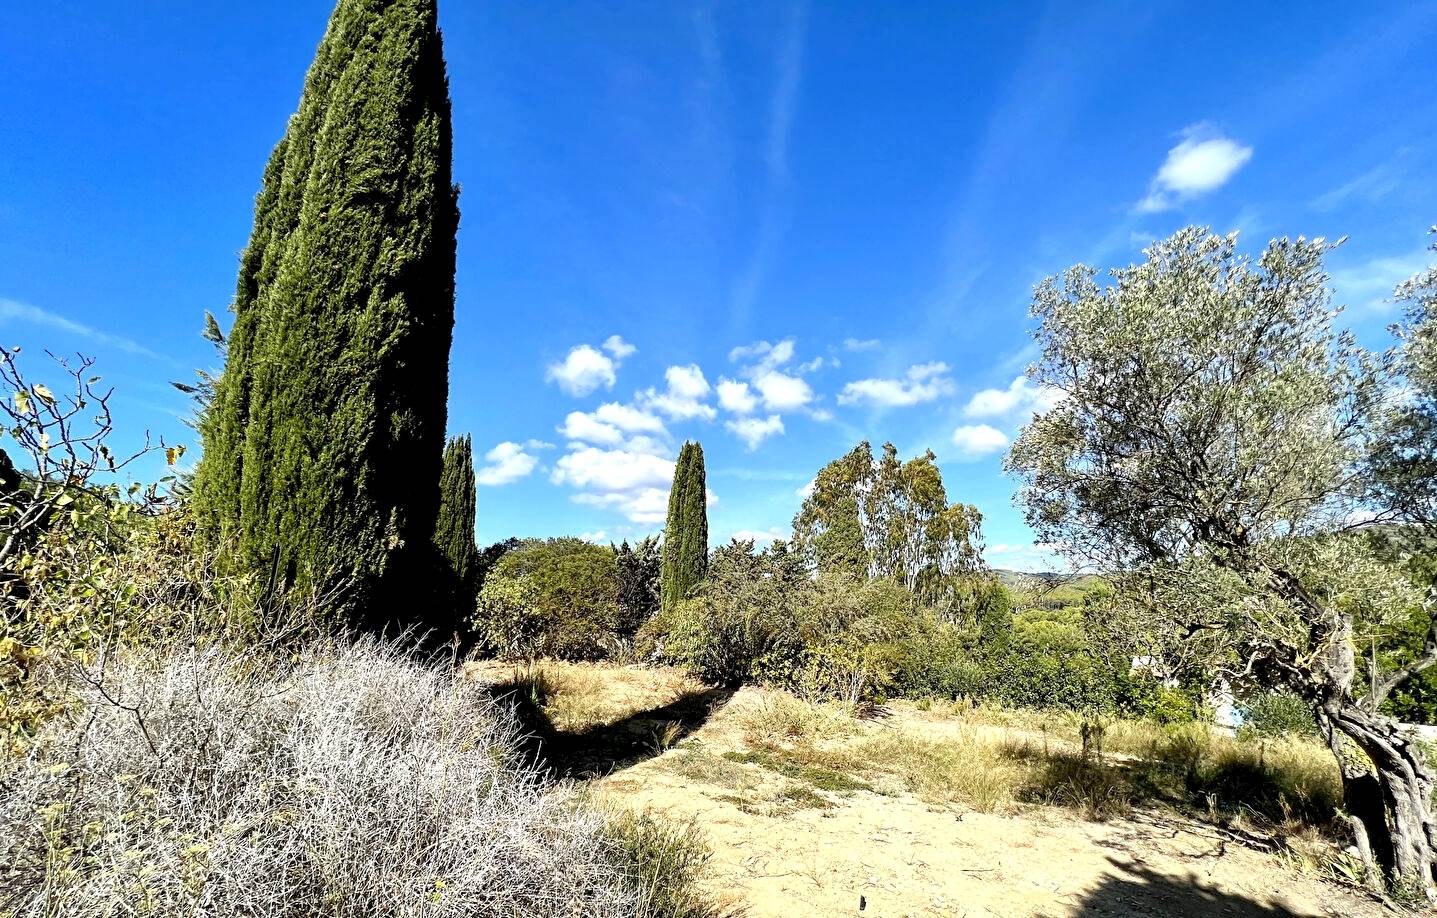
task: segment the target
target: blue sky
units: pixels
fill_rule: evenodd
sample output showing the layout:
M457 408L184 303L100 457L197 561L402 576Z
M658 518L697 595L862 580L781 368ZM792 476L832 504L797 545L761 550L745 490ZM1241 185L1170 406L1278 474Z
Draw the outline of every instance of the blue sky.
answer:
M1032 568L1046 561L1011 504L1012 482L1001 474L1002 446L1042 397L1016 381L1029 357L1028 298L1034 282L1079 260L1102 267L1132 262L1148 242L1191 222L1239 232L1249 249L1276 235L1350 236L1329 262L1348 322L1375 347L1395 313L1383 297L1425 262L1426 229L1437 217L1437 3L1149 4L449 3L441 8L454 105L456 178L463 186L449 426L490 457L481 471L478 536L582 534L613 540L654 531L678 443L697 437L708 455L712 536L784 533L815 470L862 438L938 453L950 495L983 509L991 564ZM93 354L112 383L126 440L147 429L184 442L186 402L167 385L215 359L198 333L207 307L223 320L263 163L283 129L330 8L329 0L12 4L0 18L0 340L37 356L42 348Z

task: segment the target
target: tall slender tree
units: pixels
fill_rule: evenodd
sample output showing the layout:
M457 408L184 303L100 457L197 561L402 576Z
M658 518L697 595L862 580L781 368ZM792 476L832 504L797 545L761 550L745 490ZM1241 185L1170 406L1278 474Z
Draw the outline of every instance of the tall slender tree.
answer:
M226 364L201 423L205 452L196 474L194 500L204 535L237 569L268 570L274 564L291 583L302 588L346 583L351 607L388 617L384 596L432 571L433 533L438 505L453 315L457 190L451 180L451 112L435 0L339 0L305 82L299 106L265 168L251 239L241 259Z
M434 541L441 564L443 591L439 598L443 607L452 610L452 617L440 614L434 624L446 634L464 629L474 615L477 596L478 550L475 538L476 497L471 438L467 435L450 439L445 449L440 484L440 504L435 530Z
M678 457L669 502L661 565L661 589L663 605L666 609L686 597L691 589L702 581L707 571L708 549L708 528L706 510L706 476L702 447L698 442L685 442Z

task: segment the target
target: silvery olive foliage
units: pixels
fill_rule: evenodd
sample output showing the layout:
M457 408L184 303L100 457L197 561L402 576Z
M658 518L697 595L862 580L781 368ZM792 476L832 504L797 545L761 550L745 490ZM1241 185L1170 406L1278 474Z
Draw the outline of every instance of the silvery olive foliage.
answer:
M1379 365L1333 324L1335 314L1321 262L1330 245L1321 240L1274 240L1256 262L1236 252L1237 239L1190 227L1148 249L1146 262L1113 271L1111 284L1101 285L1094 269L1080 265L1038 286L1032 308L1041 355L1030 371L1030 379L1061 396L1053 409L1033 419L1016 441L1006 465L1024 479L1019 497L1041 541L1055 543L1106 569L1125 569L1148 561L1182 559L1200 545L1206 550L1237 549L1270 538L1312 533L1339 525L1360 489L1355 461L1361 454L1365 423L1384 395Z

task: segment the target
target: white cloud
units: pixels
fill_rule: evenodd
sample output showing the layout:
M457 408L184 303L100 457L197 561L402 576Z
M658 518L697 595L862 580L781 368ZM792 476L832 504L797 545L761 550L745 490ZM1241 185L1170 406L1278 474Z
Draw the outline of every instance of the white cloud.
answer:
M616 361L620 361L637 352L637 348L618 335L612 335L601 344L602 348L610 353Z
M488 486L499 486L511 483L531 474L537 464L537 458L526 452L523 445L510 441L500 442L483 456L487 464L476 472L475 479L478 484Z
M964 413L966 417L1000 417L1044 413L1056 405L1063 398L1057 389L1032 385L1025 376L1019 376L1005 389L989 388L976 393L965 406Z
M615 446L620 445L624 439L624 434L614 426L598 421L589 413L575 411L568 414L563 425L556 429L568 440Z
M562 362L550 364L546 374L546 380L556 382L562 390L573 396L584 396L601 387L612 388L616 381L617 360L586 344L573 347Z
M752 394L749 383L721 378L717 386L717 392L720 405L727 411L738 414L748 414L756 407L758 399Z
M25 303L0 297L0 323L15 321L53 328L134 354L155 359L168 359L129 338L110 334L73 320L59 314Z
M795 495L805 499L809 497L813 494L816 487L816 477L800 488L795 491Z
M967 459L976 459L997 452L1008 445L1008 437L1001 431L987 424L963 425L956 428L952 436L952 442L959 448L960 458Z
M766 544L778 540L787 540L792 533L776 528L771 528L766 530L758 530L742 529L733 533L730 538L740 540L750 540L757 544Z
M557 429L566 439L609 446L618 446L628 444L627 448L642 452L654 452L654 436L668 438L668 432L662 420L648 411L617 403L604 403L592 412L572 412L567 415L564 424ZM636 449L636 443L644 445Z
M751 345L736 347L731 350L729 356L730 361L752 364L751 369L755 373L779 367L791 361L795 351L795 341L790 338L773 344L765 340L756 342Z
M611 425L628 433L642 433L667 434L663 421L655 415L641 409L617 403L606 403L599 406L593 413L597 420Z
M695 418L710 420L716 416L716 409L702 401L711 393L711 388L698 365L691 364L686 366L671 366L666 371L666 391L660 392L652 387L639 394L639 401L646 406L654 408L673 420L683 420Z
M809 416L815 421L822 422L826 422L833 419L833 413L825 409L814 409L809 412Z
M838 404L846 405L866 403L882 407L903 407L931 401L952 393L954 388L951 380L944 375L949 369L945 363L935 362L911 366L903 380L875 378L854 381L846 384L838 397Z
M623 514L632 522L643 524L661 524L666 520L669 489L665 488L645 488L630 492L578 493L571 498L577 503L600 509L617 511Z
M880 339L858 339L850 337L843 340L843 347L846 351L853 352L860 352L878 349L881 345Z
M580 488L591 488L608 491L629 491L651 486L667 486L671 483L674 465L673 461L662 457L619 449L605 450L590 446L580 446L557 460L551 479L556 484L565 484Z
M763 419L755 418L744 418L725 422L725 428L744 441L748 450L755 450L766 438L784 432L784 426L781 417L775 414Z
M594 532L583 532L579 537L581 540L600 545L608 544L609 540L606 530L601 530Z
M1166 159L1150 183L1148 195L1135 208L1140 213L1152 213L1167 210L1182 202L1217 189L1227 182L1252 157L1252 148L1219 134L1207 124L1196 124L1183 129L1181 141L1168 152Z
M578 492L571 498L578 504L620 511L635 523L661 523L666 513L669 487L673 477L674 461L661 456L629 449L606 449L580 445L558 460L549 478L554 484L570 486Z
M804 406L813 400L814 396L812 389L804 379L772 370L766 370L753 377L753 386L761 398L766 409L773 411L795 410Z

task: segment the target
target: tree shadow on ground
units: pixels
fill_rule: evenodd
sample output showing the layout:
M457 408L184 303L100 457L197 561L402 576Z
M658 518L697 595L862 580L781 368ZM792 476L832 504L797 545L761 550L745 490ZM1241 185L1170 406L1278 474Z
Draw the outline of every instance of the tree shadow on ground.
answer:
M520 678L493 686L495 697L514 712L525 735L521 745L522 752L555 777L584 780L605 776L661 754L699 728L734 695L734 689L712 687L687 691L667 704L633 713L617 721L571 732L558 728L544 711L544 700L531 681Z
M1095 889L1087 893L1069 914L1109 918L1134 918L1152 916L1174 918L1299 918L1299 914L1279 904L1267 904L1239 894L1212 889L1192 881L1159 873L1139 864L1124 864L1112 861L1122 875L1107 875Z

